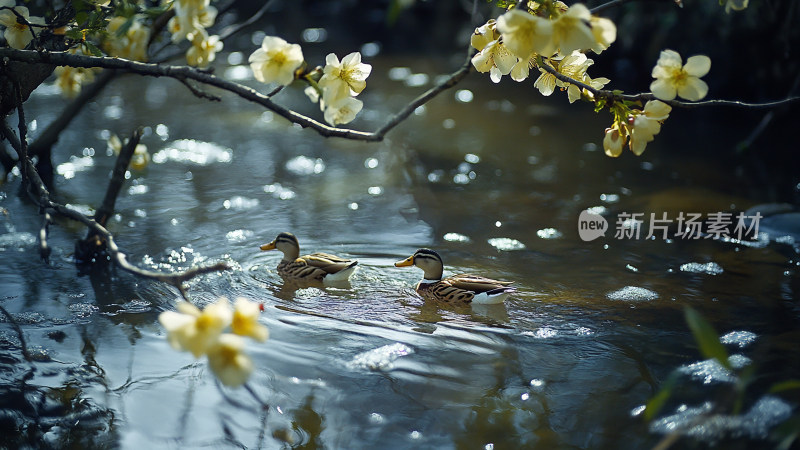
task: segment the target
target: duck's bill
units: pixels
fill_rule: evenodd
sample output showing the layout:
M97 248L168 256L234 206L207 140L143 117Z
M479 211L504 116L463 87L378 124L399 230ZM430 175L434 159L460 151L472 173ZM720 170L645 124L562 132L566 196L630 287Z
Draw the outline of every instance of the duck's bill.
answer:
M396 262L394 265L397 267L404 267L411 266L415 263L412 255L404 260Z
M262 245L260 248L263 251L271 250L276 249L276 246L275 241L270 242L270 243Z

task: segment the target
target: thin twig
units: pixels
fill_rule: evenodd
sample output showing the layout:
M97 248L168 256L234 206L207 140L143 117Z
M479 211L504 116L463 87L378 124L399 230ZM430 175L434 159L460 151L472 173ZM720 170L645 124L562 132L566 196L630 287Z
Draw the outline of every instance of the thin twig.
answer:
M619 6L634 1L642 1L640 0L612 0L597 6L590 9L590 12L594 15L596 15L604 11L604 10ZM657 0L663 2L669 1L676 4L680 7L682 7L681 0Z
M415 99L393 116L386 123L373 133L373 134L382 138L385 134L404 120L417 108L427 102L440 93L454 86L464 78L472 69L471 58L474 53L471 49L468 53L467 61L455 72L442 82L427 91Z
M20 341L20 345L23 356L27 362L32 362L32 358L28 350L25 338L21 328L8 311L4 307L0 306L0 311L7 319L16 332Z
M800 102L800 97L790 97L780 100L758 103L754 103L730 100L710 100L694 102L685 102L677 100L661 100L651 93L643 93L632 95L615 93L614 91L602 89L598 89L570 77L559 72L548 64L538 64L540 68L556 77L560 81L574 85L591 93L597 98L604 98L611 101L639 101L658 100L671 106L685 108L689 109L698 107L715 106L723 106L756 109L768 109Z
M218 102L222 100L221 97L211 94L201 90L192 84L189 80L185 79L178 79L182 84L187 87L188 90L197 97L201 99L205 99L210 101L214 101Z

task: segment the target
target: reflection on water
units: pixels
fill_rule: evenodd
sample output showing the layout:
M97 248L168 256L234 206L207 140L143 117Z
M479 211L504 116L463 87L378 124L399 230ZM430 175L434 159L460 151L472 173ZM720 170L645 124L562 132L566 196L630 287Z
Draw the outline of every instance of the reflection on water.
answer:
M566 123L557 103L528 103L529 90L518 84L488 85L470 77L459 89L429 103L379 145L323 139L233 98L213 105L172 89L176 102L119 104L119 97L101 99L93 110L115 112L104 117L76 118L78 125L59 140L55 196L88 211L99 203L114 158L84 148L104 148L108 130L122 136L138 125L149 126L143 140L153 155L153 165L132 173L109 226L131 259L142 267L168 271L224 260L234 269L192 280L189 291L197 305L242 296L262 304L271 340L247 347L258 368L249 385L262 405L246 390L219 389L204 362L171 350L157 321L158 312L173 308L178 295L163 285L134 278L113 267L77 272L70 251L83 229L65 221L51 227L52 265L39 262L35 237L42 220L18 193L16 179L0 187L1 305L13 319L0 315L0 412L0 446L15 447L30 440L57 447L245 446L249 447L408 448L647 448L678 426L702 441L742 448L765 441L767 431L786 418L792 403L764 394L770 384L798 374L797 323L798 257L791 243L774 237L757 246L711 240L615 239L610 234L588 243L578 238L577 218L586 208L613 223L619 212L727 211L744 209L761 200L744 198L717 161L695 158L689 167L669 147L704 144L685 141L667 125L642 158L607 159L598 147L604 119L571 107ZM420 273L395 268L392 263L421 247L435 248L445 258L445 275L465 272L514 281L519 291L502 305L451 306L423 301L412 291ZM360 270L346 286L298 286L282 281L275 270L281 254L260 252L258 247L284 229L297 234L307 252L322 251L360 260ZM762 376L739 416L714 410L735 375L701 357L682 318L684 304L700 310L724 336L735 366L752 364ZM427 68L377 58L360 128L372 128L414 95ZM674 370L682 374L681 389L649 427L637 413ZM137 98L141 80L131 78L114 84L124 98ZM31 115L49 106L48 95L30 101ZM170 81L149 79L148 98ZM289 103L303 96L290 90L279 95ZM702 428L695 418L714 413Z

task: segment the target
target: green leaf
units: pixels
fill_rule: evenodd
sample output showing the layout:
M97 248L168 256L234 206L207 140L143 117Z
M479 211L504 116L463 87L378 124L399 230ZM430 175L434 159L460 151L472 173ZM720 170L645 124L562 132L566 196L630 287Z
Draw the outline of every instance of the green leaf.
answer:
M769 393L776 393L785 391L789 390L800 389L800 380L787 380L774 384L770 389Z
M70 29L65 32L65 36L76 41L82 41L83 39L83 34L82 30L72 28L74 29Z
M646 421L648 422L652 421L662 408L671 395L674 387L677 381L678 374L674 371L667 379L661 389L647 402L643 416Z
M728 353L719 339L719 336L710 323L703 318L697 311L687 306L684 311L686 320L698 345L703 356L710 359L714 359L728 370L733 370L728 360Z
M84 43L87 48L92 56L100 57L103 56L103 52L95 45L91 42L85 41Z
M77 12L75 17L75 21L78 25L82 25L86 23L88 17L88 13L84 11L81 11Z

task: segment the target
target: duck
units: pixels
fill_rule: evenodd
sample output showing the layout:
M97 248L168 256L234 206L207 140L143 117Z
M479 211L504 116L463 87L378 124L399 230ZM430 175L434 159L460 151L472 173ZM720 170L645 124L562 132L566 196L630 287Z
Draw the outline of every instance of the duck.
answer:
M394 264L397 267L415 266L423 270L423 278L416 286L416 292L425 299L442 301L453 304L500 304L512 293L516 291L511 282L501 281L470 274L460 274L442 278L444 265L441 257L436 251L425 248L421 248L407 258Z
M318 252L307 255L300 256L300 249L298 241L294 234L287 232L281 232L272 242L260 246L260 250L265 251L277 249L283 253L283 257L277 267L278 274L285 279L294 281L311 282L321 282L325 284L346 283L357 269L358 261L344 258L331 254Z

